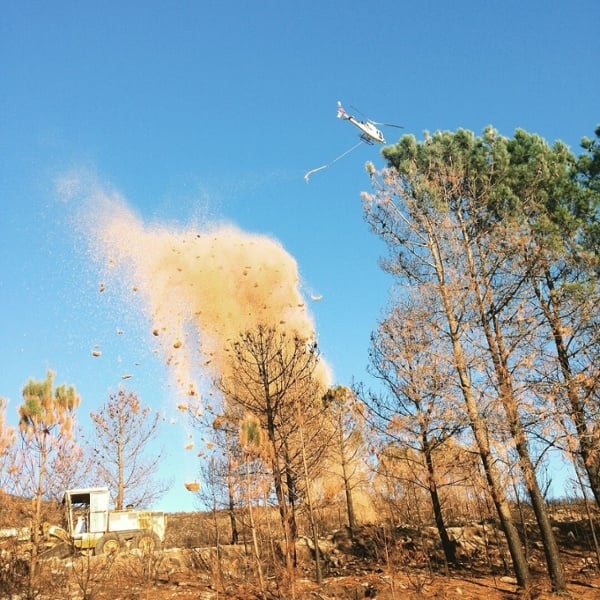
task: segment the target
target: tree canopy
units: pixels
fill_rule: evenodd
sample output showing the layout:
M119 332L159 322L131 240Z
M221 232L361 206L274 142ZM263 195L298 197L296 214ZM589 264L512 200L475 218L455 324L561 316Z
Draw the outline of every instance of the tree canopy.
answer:
M564 590L565 580L537 477L534 455L544 452L544 443L562 446L587 473L591 487L600 501L598 458L592 449L598 428L598 370L594 359L600 342L597 313L598 231L598 143L584 139L585 154L578 158L560 141L551 146L538 136L518 129L511 139L488 127L480 137L469 131L437 132L418 143L414 136L404 136L397 145L382 150L389 166L379 174L369 165L374 191L363 195L366 221L389 248L382 267L395 277L402 302L409 296L428 298L429 321L453 359L455 386L462 391L464 406L509 543L518 578L524 584L529 577L507 507L496 462L510 460L513 451L542 533L550 575L557 590ZM431 362L439 361L439 354L431 354ZM505 453L507 439L512 450Z

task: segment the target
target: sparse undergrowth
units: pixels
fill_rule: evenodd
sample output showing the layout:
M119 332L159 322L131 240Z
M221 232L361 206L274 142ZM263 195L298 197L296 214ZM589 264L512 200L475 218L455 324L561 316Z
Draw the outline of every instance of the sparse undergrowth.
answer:
M261 595L250 543L204 547L190 545L189 532L202 529L192 525L200 519L199 513L170 516L169 547L157 552L144 554L136 550L114 557L83 555L60 560L55 558L41 563L37 586L29 587L23 562L4 552L0 572L0 598L12 600L60 600L64 598L86 600L190 600L264 598L328 600L374 598L393 600L419 598L517 600L553 598L545 573L542 553L533 533L529 536L529 558L535 578L530 590L519 590L506 567L505 550L493 525L489 523L475 523L451 529L458 546L457 565L445 565L432 528L398 527L392 530L374 526L359 527L352 537L347 530L339 530L322 538L319 543L324 575L321 585L314 581L314 546L309 538L300 538L297 546L298 566L291 579L282 567L277 544L263 539L261 550L266 580L265 592ZM585 521L574 521L555 523L569 579L569 590L572 596L584 600L600 597L600 573L595 555L590 547Z

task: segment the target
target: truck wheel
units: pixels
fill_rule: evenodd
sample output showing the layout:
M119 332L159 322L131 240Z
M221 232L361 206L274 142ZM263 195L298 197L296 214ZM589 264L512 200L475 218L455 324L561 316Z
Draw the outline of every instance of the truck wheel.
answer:
M150 531L144 531L136 536L135 541L135 547L139 550L144 554L150 554L160 549L161 543L159 538L154 532Z
M95 550L95 555L102 555L109 556L118 553L122 547L122 543L119 537L115 534L109 533L100 538L100 539L96 545Z

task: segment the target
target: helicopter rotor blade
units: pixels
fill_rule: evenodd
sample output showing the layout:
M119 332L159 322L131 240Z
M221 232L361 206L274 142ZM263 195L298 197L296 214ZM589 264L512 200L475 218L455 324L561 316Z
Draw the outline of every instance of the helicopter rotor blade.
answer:
M368 120L369 120L367 116L355 106L352 105L349 107L364 118Z
M398 128L404 128L404 126L395 124L380 122L374 121L370 119L363 113L357 108L356 107L351 105L350 108L352 109L359 114L369 122L374 125L375 125Z
M403 129L404 127L405 126L395 124L379 122L373 122L375 121L371 122L375 125L378 125L388 127L398 128Z

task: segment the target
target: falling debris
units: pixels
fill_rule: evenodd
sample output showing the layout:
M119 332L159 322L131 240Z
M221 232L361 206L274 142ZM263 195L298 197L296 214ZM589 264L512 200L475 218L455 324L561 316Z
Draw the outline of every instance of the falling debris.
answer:
M194 443L192 442L189 443L184 446L185 451L186 450L192 450L194 447Z
M105 284L101 282L99 285L99 292L101 293L105 291Z
M119 335L121 335L125 332L122 329L118 328L117 327L116 333Z
M92 350L91 354L95 357L100 357L102 353L101 352L100 350Z
M124 380L131 378L133 376L130 374L125 374L121 376L121 379Z
M180 395L188 399L193 411L202 410L204 379L230 376L232 343L242 331L249 331L260 323L274 324L284 333L300 332L306 339L316 335L313 319L307 307L297 263L278 241L266 236L245 232L233 225L204 224L200 233L196 224L193 229L175 229L161 225L150 225L140 221L117 194L106 194L95 189L85 224L88 228L91 257L104 263L106 270L106 289L118 286L125 299L133 308L142 310L149 323L147 331L155 338L155 347L148 349L154 354L160 354ZM325 387L329 386L330 374L324 359L318 364ZM189 411L187 403L178 410Z
M323 296L321 295L312 295L311 293L311 297L310 295L312 301L318 301L322 300Z
M192 493L196 493L199 491L200 487L200 483L196 481L192 482L185 482L184 485L187 490Z

